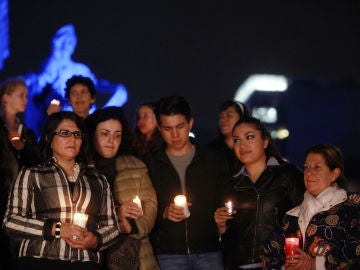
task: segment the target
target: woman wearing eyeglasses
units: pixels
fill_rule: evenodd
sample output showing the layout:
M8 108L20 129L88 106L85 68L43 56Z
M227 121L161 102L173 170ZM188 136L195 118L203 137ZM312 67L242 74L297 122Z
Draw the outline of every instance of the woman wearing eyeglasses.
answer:
M37 166L22 169L19 174L12 188L4 221L5 229L10 236L21 240L21 244L16 269L100 269L101 257L99 251L108 247L119 233L116 217L109 186L105 178L92 166L88 162L87 140L83 120L72 112L60 112L50 115L45 124L40 142L40 152L42 163ZM74 213L86 214L88 219L81 224Z

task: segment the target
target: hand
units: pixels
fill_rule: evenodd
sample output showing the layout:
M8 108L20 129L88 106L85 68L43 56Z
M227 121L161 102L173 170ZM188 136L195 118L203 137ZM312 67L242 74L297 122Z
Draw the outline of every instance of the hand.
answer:
M22 150L24 147L25 146L23 142L19 137L18 139L14 139L10 140L12 146L18 151Z
M184 211L184 207L178 206L174 204L176 203L171 203L170 205L166 207L163 213L163 217L164 219L168 219L174 222L179 222L187 218L187 217ZM192 203L188 203L188 206L192 205L190 204Z
M297 248L293 248L296 252L298 254L288 255L286 256L285 267L286 270L315 270L315 258L313 258L302 250L303 249Z
M63 108L59 105L54 104L50 104L47 109L46 111L47 115L50 115L57 112L61 111L61 108Z
M234 217L228 213L227 207L223 206L225 207L218 208L214 213L214 218L217 225L218 229L220 233L224 233L226 230L226 222L229 220L233 219ZM236 213L236 209L232 212L235 214Z
M143 215L143 211L142 210L138 205L131 201L127 201L125 202L121 202L121 206L119 207L118 214L118 218L121 219L129 218L132 219L137 219Z
M122 202L120 207L118 209L118 213L117 213L119 221L119 225L121 232L126 233L130 233L132 229L130 224L128 220L126 219L133 219L137 220L139 217L143 216L143 212L141 208L138 205L131 201L125 201L127 202Z
M64 240L73 248L82 249L96 248L98 243L97 244L97 239L95 235L91 232L85 231L82 235L82 236L78 238L76 237L71 237Z
M82 239L84 234L86 231L86 229L74 224L70 223L62 223L61 226L60 233L60 237L66 240L66 239L71 238L75 238ZM55 224L54 222L53 229L53 235L55 235Z

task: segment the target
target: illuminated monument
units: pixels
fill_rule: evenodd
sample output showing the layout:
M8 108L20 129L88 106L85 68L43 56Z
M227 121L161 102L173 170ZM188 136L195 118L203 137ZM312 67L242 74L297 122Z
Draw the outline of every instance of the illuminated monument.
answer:
M0 70L2 70L3 69L5 60L9 57L10 52L9 51L9 30L8 9L8 1L6 0L0 0Z
M128 95L124 85L110 82L106 80L97 78L88 66L80 62L76 62L71 58L74 52L77 44L77 38L74 26L68 23L57 30L52 39L52 49L50 54L37 73L29 73L23 76L29 89L29 100L25 114L25 122L27 126L35 131L39 135L43 123L46 116L45 111L52 99L58 99L61 103L63 110L71 110L70 106L67 102L64 96L64 89L67 80L74 75L80 75L89 77L93 80L97 92L96 96L97 100L100 95L108 96L108 100L100 106L121 106L126 103Z

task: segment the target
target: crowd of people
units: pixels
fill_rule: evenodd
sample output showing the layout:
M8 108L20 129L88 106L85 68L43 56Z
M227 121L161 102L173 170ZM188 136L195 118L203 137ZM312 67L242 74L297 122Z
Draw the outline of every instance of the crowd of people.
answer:
M149 270L154 269L285 269L289 270L360 269L360 195L347 191L342 152L336 145L324 144L309 146L305 153L303 170L283 158L264 123L251 116L244 103L230 100L224 102L219 109L219 134L205 146L189 135L194 123L191 106L184 97L175 95L164 97L157 101L140 103L135 110L135 128L131 127L121 107L106 107L89 112L95 100L96 91L90 78L76 75L67 80L65 94L74 111L63 111L60 104L51 103L46 111L47 117L38 143L35 133L24 125L19 114L24 113L27 103L27 86L21 78L9 78L0 87L0 132L1 218L2 222L0 256L0 269L131 269ZM288 248L286 240L297 239L299 245Z

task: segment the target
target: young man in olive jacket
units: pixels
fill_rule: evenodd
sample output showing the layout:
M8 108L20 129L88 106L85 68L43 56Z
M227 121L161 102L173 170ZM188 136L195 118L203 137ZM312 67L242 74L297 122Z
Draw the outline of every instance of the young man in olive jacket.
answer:
M150 175L157 193L158 201L158 213L157 222L153 234L153 244L161 269L223 269L223 262L221 253L219 249L218 235L213 215L219 203L218 198L224 185L231 177L224 158L212 150L195 145L190 141L189 134L194 122L189 104L182 96L171 96L160 99L155 110L160 132L164 139L166 146L158 151L147 160ZM190 216L186 215L183 207L174 204L174 197L181 194L186 195L189 206Z

